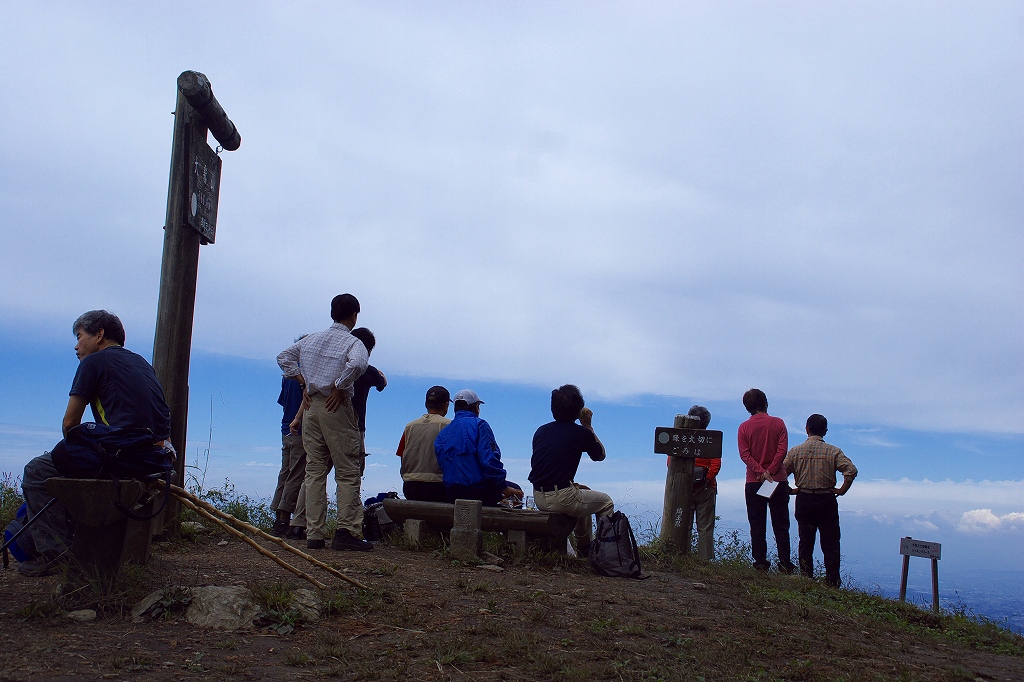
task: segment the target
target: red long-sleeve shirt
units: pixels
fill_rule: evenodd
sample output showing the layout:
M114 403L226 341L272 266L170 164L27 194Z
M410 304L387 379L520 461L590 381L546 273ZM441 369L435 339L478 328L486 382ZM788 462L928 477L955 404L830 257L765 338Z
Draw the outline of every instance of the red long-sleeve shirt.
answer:
M788 435L785 423L782 419L763 413L757 413L741 424L737 436L740 458L747 465L746 482L756 482L761 480L761 476L765 471L769 472L775 481L785 480L787 476L783 467L783 463L788 450Z

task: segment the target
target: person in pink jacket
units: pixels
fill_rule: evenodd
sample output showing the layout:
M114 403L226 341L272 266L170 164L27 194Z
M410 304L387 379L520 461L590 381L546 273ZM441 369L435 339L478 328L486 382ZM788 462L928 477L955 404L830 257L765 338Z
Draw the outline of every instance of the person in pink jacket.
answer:
M783 463L788 450L788 435L784 420L767 414L768 402L765 393L753 387L743 395L743 405L752 416L740 425L737 437L740 457L746 466L745 500L750 531L754 568L767 572L770 567L767 555L767 519L769 510L779 558L779 570L790 575L796 568L791 559L789 499L790 491ZM757 494L763 483L779 482L769 498Z

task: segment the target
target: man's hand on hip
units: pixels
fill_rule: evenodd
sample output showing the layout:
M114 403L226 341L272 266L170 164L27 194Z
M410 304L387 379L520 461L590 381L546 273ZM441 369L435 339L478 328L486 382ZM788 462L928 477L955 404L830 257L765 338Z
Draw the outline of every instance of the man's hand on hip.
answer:
M330 412L336 412L339 407L347 401L347 395L340 389L336 388L335 387L325 401L325 407Z

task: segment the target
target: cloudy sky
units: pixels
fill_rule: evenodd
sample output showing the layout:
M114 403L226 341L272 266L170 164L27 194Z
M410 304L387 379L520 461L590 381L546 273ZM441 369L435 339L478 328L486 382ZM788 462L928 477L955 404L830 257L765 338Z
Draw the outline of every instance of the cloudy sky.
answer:
M84 309L104 307L122 314L131 347L149 354L155 313L176 78L186 68L204 72L243 137L239 151L225 152L217 242L202 249L193 348L209 357L266 363L298 333L326 326L330 297L349 290L364 304L360 320L381 339L373 360L392 376L511 387L550 387L570 380L610 406L670 399L734 405L746 387L760 385L796 435L810 410L860 433L901 434L904 444L948 436L967 445L947 451L948 467L929 469L923 447L878 451L921 465L893 476L881 456L873 480L1020 482L1024 448L1024 274L1024 125L1024 10L1019 3L172 3L2 3L0 7L0 159L6 172L0 187L0 321L8 434L57 422L36 378L59 365L42 351L66 342L69 322ZM1020 499L985 516L985 504L966 505L972 527L1019 526ZM946 492L922 486L936 500Z

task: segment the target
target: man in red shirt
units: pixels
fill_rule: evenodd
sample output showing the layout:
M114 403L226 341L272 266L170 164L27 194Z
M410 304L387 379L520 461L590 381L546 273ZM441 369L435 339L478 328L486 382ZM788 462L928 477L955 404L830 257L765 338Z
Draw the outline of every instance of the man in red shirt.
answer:
M738 446L740 457L746 466L745 498L751 538L751 547L755 569L768 572L770 565L767 556L767 518L769 510L779 558L779 569L790 575L796 568L791 559L789 503L790 491L783 463L788 450L788 435L783 419L767 415L768 403L765 393L758 389L750 389L743 396L743 405L752 416L740 426L738 432ZM759 495L758 491L764 483L779 482L769 498Z

